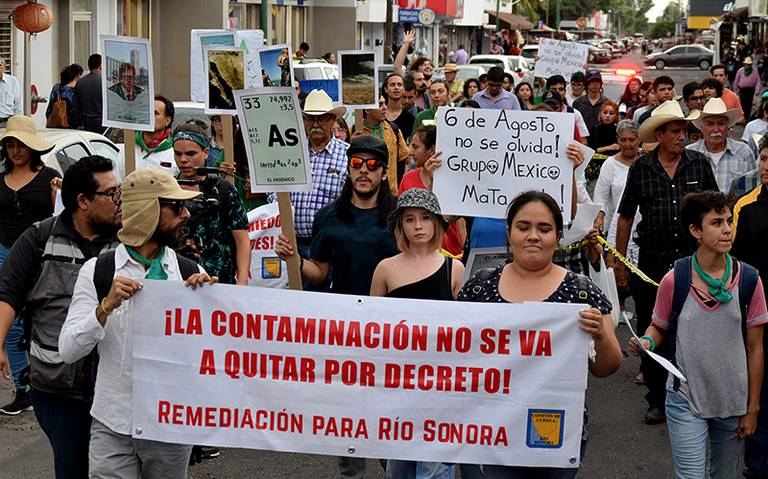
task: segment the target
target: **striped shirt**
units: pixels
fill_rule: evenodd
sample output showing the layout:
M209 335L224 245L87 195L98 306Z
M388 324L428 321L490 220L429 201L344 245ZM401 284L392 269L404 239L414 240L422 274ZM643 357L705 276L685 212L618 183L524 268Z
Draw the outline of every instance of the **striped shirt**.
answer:
M346 154L349 144L332 137L324 149L318 152L313 151L310 144L309 153L310 166L314 189L308 192L297 192L291 193L291 198L294 209L295 227L297 236L301 238L311 238L313 221L317 211L336 200L339 196L347 176L347 169L348 159ZM276 196L273 192L268 195L269 202L277 202Z
M744 143L728 138L727 137L725 151L719 159L708 151L703 139L687 146L687 149L699 152L707 156L711 165L720 191L724 192L728 192L732 182L741 176L754 169L757 165L755 158L750 148Z

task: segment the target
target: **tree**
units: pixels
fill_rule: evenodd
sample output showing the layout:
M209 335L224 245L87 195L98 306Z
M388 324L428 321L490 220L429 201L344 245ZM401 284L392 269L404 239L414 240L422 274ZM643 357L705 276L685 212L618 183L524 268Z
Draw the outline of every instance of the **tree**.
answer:
M656 38L665 37L668 31L674 33L676 29L676 25L682 21L684 15L682 6L678 0L674 0L667 5L662 13L662 15L656 18L656 22L649 25L649 33L651 38Z

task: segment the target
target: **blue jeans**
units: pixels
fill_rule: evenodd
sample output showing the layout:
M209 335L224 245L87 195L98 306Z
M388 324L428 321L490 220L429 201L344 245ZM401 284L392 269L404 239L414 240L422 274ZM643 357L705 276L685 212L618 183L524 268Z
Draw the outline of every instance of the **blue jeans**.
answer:
M436 462L423 462L400 460L387 460L386 475L387 479L453 479L455 476L455 466Z
M746 469L743 473L745 477L750 478L763 479L768 478L768 368L766 368L764 374L762 386L760 410L758 414L757 428L754 434L746 438L745 443L745 452L744 456Z
M578 471L578 468L554 468L532 467L522 467L487 465L461 464L461 479L574 479Z
M707 459L707 451L709 445L709 479L731 479L737 477L737 468L742 442L735 433L741 417L715 418L705 419L695 416L691 411L687 400L680 394L668 390L666 400L667 425L675 467L675 479L699 479L704 477Z
M17 389L23 389L24 387L19 380L20 373L29 366L26 350L21 349L19 344L23 336L23 326L21 316L17 315L14 319L10 329L7 334L4 345L15 384ZM2 266L12 246L0 243L0 266Z
M42 429L48 438L53 451L56 479L80 479L88 477L88 458L91 423L90 409L91 403L66 397L61 395L51 394L32 389L30 395L36 417Z

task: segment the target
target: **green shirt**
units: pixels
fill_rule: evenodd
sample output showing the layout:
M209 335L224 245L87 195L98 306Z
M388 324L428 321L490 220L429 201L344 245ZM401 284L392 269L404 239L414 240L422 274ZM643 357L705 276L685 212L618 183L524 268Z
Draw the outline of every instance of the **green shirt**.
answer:
M436 113L436 109L428 108L418 113L415 119L412 132L411 139L413 138L413 134L421 127L424 126L422 121L429 120L434 120Z
M309 257L316 260L330 263L332 270L332 281L331 292L346 294L369 295L374 270L380 261L399 253L392 231L379 224L379 208L362 209L352 206L353 222L347 223L339 216L334 202L319 210L315 217L313 225L313 236Z

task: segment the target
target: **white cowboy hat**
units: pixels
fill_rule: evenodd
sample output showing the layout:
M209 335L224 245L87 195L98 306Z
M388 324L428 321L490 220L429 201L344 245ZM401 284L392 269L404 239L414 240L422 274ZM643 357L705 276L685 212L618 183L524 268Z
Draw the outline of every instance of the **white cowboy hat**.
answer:
M759 147L760 143L761 140L763 139L765 135L757 134L753 134L752 137L752 139L757 147Z
M739 111L736 109L728 109L724 102L721 98L716 98L712 97L704 106L698 119L694 120L694 125L699 129L701 129L701 123L704 118L715 116L723 116L727 118L729 122L729 127L733 126L738 121L739 115Z
M660 127L667 123L674 121L689 121L697 119L700 114L699 110L692 110L687 118L683 113L680 104L673 100L668 100L656 107L652 112L649 118L641 124L639 131L639 139L643 142L656 142L655 131Z
M16 115L10 117L7 123L6 129L0 136L0 142L7 138L15 138L31 149L40 153L45 154L51 151L55 145L54 143L41 137L37 133L37 128L34 120L30 116Z
M332 100L325 91L321 90L313 89L306 98L304 104L303 113L310 115L317 116L329 113L336 115L337 117L342 115L346 112L346 108L343 106L336 107L334 108Z

